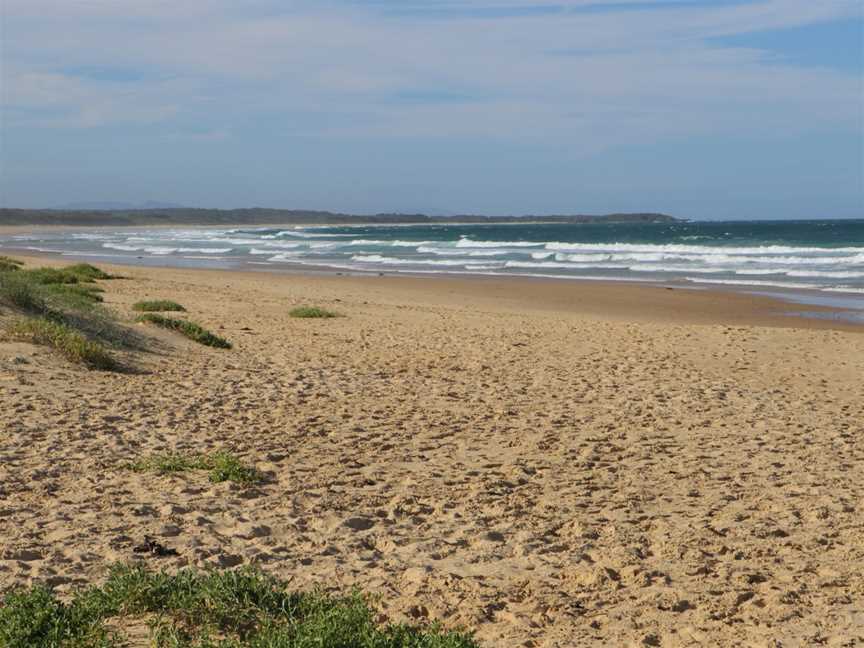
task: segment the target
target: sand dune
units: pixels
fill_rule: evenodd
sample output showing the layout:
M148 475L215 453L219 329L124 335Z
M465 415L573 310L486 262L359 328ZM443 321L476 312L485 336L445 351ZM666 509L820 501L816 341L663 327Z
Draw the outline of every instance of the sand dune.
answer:
M138 298L172 298L188 306L191 317L234 342L233 351L209 350L164 332L152 332L154 351L137 355L138 375L88 372L63 363L44 348L0 341L0 589L44 579L62 589L98 580L113 561L137 559L132 549L149 533L180 555L145 559L163 567L256 564L300 586L346 591L355 586L380 594L387 618L433 619L474 628L485 646L852 646L864 643L864 337L850 327L783 319L753 298L557 283L390 280L122 268L128 279L107 284L106 302L123 314ZM166 476L129 471L124 465L143 455L172 450L202 452L229 447L270 477L255 488L210 483L203 472ZM346 317L324 321L289 319L290 307L312 303L341 311Z

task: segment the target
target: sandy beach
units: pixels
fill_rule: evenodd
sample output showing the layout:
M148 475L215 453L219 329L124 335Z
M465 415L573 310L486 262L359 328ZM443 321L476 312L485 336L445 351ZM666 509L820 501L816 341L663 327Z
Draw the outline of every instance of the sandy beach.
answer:
M139 370L125 374L89 371L67 363L45 348L0 339L0 590L45 580L62 591L103 579L110 563L145 559L154 567L257 565L303 588L349 591L355 587L381 595L382 619L434 620L475 630L481 645L490 647L653 646L854 646L864 644L864 327L837 321L788 317L789 305L746 294L562 281L348 277L99 266L125 277L104 283L106 305L131 322L131 303L156 297L185 304L189 317L232 341L233 350L207 349L168 332L135 326L149 341L146 349L124 358ZM210 483L202 472L165 475L130 471L128 463L160 451L206 452L229 448L269 477L257 487ZM177 556L140 558L132 550L148 534L177 551ZM287 311L300 305L321 305L345 316L327 320L291 319Z

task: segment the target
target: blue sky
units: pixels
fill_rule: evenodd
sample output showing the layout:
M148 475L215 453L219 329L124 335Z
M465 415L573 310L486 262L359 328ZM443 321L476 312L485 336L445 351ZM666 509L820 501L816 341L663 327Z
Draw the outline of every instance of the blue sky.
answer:
M2 0L0 89L0 205L42 208L76 202L158 200L205 207L265 206L366 212L427 210L494 214L659 211L692 218L864 217L862 5L859 0L664 0L532 2L515 0Z

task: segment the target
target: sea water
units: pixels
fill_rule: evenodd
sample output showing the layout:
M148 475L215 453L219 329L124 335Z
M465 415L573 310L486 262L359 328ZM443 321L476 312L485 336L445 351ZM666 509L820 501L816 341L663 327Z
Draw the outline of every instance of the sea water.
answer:
M212 229L201 228L100 230L83 233L44 232L0 237L0 248L30 249L80 257L165 265L231 267L251 263L257 266L328 268L361 273L462 274L568 278L582 280L636 281L697 286L722 286L759 290L785 288L864 296L864 220L814 220L810 221L755 221L581 224L444 224Z

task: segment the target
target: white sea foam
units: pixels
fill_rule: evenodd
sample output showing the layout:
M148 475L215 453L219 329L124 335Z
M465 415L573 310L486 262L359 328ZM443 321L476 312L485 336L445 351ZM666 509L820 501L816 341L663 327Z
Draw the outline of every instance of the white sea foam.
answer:
M791 282L782 282L751 280L735 280L707 279L695 277L686 277L687 280L696 283L714 284L723 285L756 286L781 287L805 289L820 289L824 287L819 284L815 284Z
M423 246L420 246L415 249L419 254L431 254L445 256L467 256L472 253L472 250L464 249L446 248Z
M417 241L395 240L392 241L382 240L356 239L349 242L349 244L353 246L374 246L397 247L413 247L434 245L437 243L433 241Z
M507 250L468 250L468 256L473 257L491 257L505 255L511 252Z
M490 248L533 247L543 246L544 242L510 241L477 241L467 238L462 238L456 242L455 246L461 248Z
M62 256L83 257L113 258L126 258L128 255L104 252L86 252L66 251L62 252Z
M475 257L490 257L503 256L511 254L527 254L527 250L516 250L503 248L501 249L483 249L461 248L447 248L420 246L416 251L422 254L433 254L439 256L443 256L460 257L464 256Z
M693 267L683 268L675 266L653 265L632 265L626 266L629 270L637 272L651 272L674 273L689 272L687 273L716 274L735 272L728 268L705 268Z
M847 285L838 285L840 286L826 287L822 288L823 291L830 292L840 292L849 293L864 294L864 288L860 287L855 287Z
M190 248L182 247L178 248L178 252L183 253L199 253L207 255L224 254L232 251L234 248Z
M704 246L673 244L661 244L597 243L586 244L580 243L546 242L545 249L567 252L605 252L609 253L624 252L653 253L658 252L669 253L707 255L715 254L734 255L777 255L781 254L794 255L811 254L830 255L843 254L864 255L864 247L844 247L834 248L795 246L752 246L748 247L718 246Z
M536 262L520 261L506 261L504 266L508 268L541 269L578 269L582 270L587 269L627 269L629 266L617 264L591 264L565 263L553 261L540 261Z
M749 276L771 275L784 274L792 270L788 268L751 268L747 269L735 269L733 274Z
M142 250L143 248L139 246L133 246L121 244L107 243L103 243L101 247L123 251L128 251L133 252Z
M104 234L78 233L72 233L71 236L73 239L84 240L92 240L96 241L100 240L104 240L110 237L110 235Z
M555 254L556 260L562 261L566 260L578 262L605 261L630 261L659 262L663 261L725 265L736 264L776 264L780 263L794 265L855 265L864 263L864 254L844 256L750 256L743 254L728 254L717 252L713 252L702 254L690 254L662 252L641 252L577 253L565 253L559 252Z
M267 259L272 262L293 262L297 261L297 256L295 256L295 253L285 252L278 254L274 255Z
M864 272L846 271L821 271L799 270L794 270L786 273L787 276L794 277L811 277L816 278L820 277L825 278L841 279L854 278L864 278Z
M273 234L264 235L260 238L269 239L276 239L285 237L298 238L352 238L355 236L351 234L316 233L300 230L283 230Z
M217 243L228 244L236 246L263 245L277 245L274 243L265 242L258 238L254 239L250 238L218 237L206 238L208 239L189 238L182 241L192 243L196 242L207 243ZM287 243L281 243L281 245L290 245ZM302 243L297 243L293 245L302 245Z
M380 255L353 255L350 260L360 263L388 265L417 265L421 266L425 265L442 266L470 267L472 265L470 261L462 260L433 259L409 259L393 257L388 257Z
M472 270L459 271L455 270L407 270L393 269L391 272L411 274L436 274L459 275L476 275L502 277L515 277L544 278L568 280L601 281L610 281L644 283L657 283L662 280L657 279L601 276L581 275L569 275L545 273L522 273L516 274L504 272L486 271L481 271L479 267Z

